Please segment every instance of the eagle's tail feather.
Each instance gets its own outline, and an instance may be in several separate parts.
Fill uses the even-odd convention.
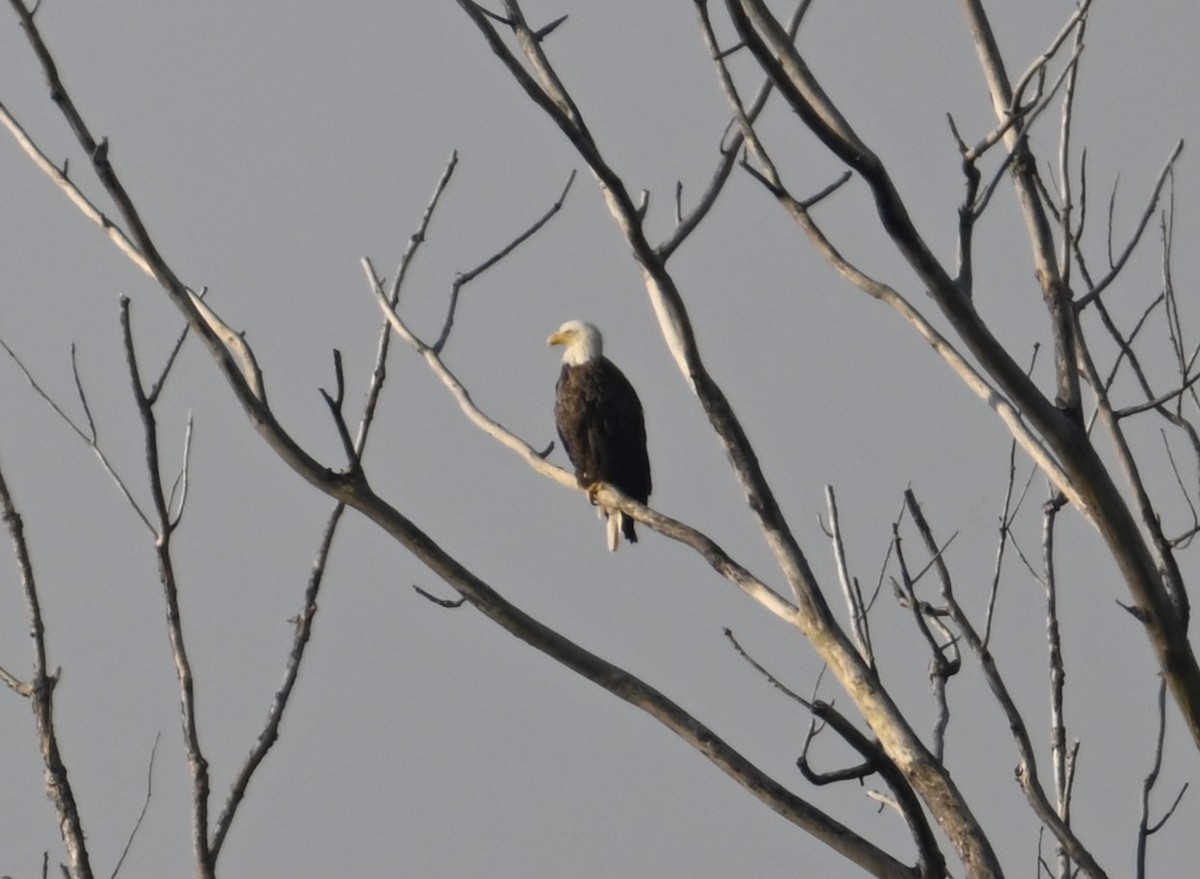
[[[635,530],[635,520],[631,517],[625,515],[619,510],[608,511],[602,510],[601,514],[607,519],[606,526],[606,534],[608,549],[614,553],[619,547],[622,535],[628,543],[634,543],[638,541]]]
[[[622,514],[617,514],[620,520],[623,535],[629,543],[637,543],[637,538],[635,528],[635,521],[632,517]]]

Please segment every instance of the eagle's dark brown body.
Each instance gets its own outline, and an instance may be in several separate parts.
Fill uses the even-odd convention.
[[[578,365],[564,363],[556,387],[555,417],[558,434],[573,465],[579,485],[586,489],[601,482],[610,484],[631,498],[644,504],[648,501],[652,486],[643,411],[635,390],[622,372],[602,354]],[[637,541],[633,518],[620,516],[622,535],[631,543]]]

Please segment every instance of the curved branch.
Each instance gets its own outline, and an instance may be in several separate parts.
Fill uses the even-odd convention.
[[[339,492],[340,497],[383,529],[493,622],[563,665],[655,718],[772,810],[877,877],[913,878],[913,870],[782,786],[665,695],[628,672],[586,650],[517,608],[437,545],[411,521],[364,485],[359,483]]]

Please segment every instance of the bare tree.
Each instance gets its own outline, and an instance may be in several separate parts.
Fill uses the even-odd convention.
[[[273,745],[311,633],[325,558],[345,506],[365,516],[494,623],[557,662],[647,713],[770,808],[874,877],[1003,876],[1015,858],[998,850],[994,815],[960,786],[946,750],[953,678],[969,664],[988,688],[1010,733],[1020,790],[1054,848],[1053,862],[1038,852],[1038,875],[1105,877],[1122,868],[1101,863],[1092,840],[1071,820],[1079,745],[1069,740],[1064,710],[1065,664],[1058,599],[1056,528],[1067,511],[1096,529],[1129,594],[1127,610],[1143,630],[1177,714],[1200,747],[1200,669],[1188,635],[1189,599],[1179,556],[1200,528],[1191,471],[1200,466],[1200,436],[1195,427],[1197,354],[1171,280],[1172,204],[1163,205],[1183,143],[1170,150],[1130,235],[1117,242],[1110,203],[1102,266],[1088,254],[1085,163],[1070,139],[1090,1],[1082,0],[1019,77],[1010,76],[982,3],[961,2],[991,99],[994,124],[974,134],[947,120],[962,163],[955,266],[947,265],[927,243],[878,145],[870,144],[824,88],[796,41],[810,4],[802,1],[786,22],[761,0],[727,0],[719,14],[706,0],[695,0],[696,38],[706,46],[732,121],[720,144],[709,184],[688,210],[678,188],[673,230],[656,242],[648,230],[649,196],[634,194],[600,144],[548,47],[565,17],[531,23],[516,0],[497,8],[456,0],[462,12],[520,90],[565,136],[591,174],[643,280],[664,344],[711,426],[777,569],[760,577],[702,530],[602,486],[596,499],[695,551],[717,574],[803,637],[848,699],[847,705],[796,692],[729,632],[737,653],[812,716],[798,767],[812,786],[879,779],[871,796],[900,816],[911,843],[896,851],[877,843],[758,765],[672,697],[536,619],[422,530],[411,515],[377,492],[363,457],[394,334],[424,360],[474,426],[510,450],[537,474],[576,491],[575,477],[476,403],[443,355],[455,327],[462,288],[532,238],[561,208],[574,176],[551,207],[490,258],[455,279],[440,332],[429,342],[406,319],[401,298],[408,270],[458,164],[452,156],[391,279],[363,259],[366,286],[385,318],[365,406],[353,430],[340,354],[334,353],[334,390],[323,393],[344,460],[329,464],[287,428],[267,397],[268,377],[245,335],[175,271],[68,89],[37,24],[37,7],[10,0],[61,112],[116,214],[104,214],[66,167],[53,163],[6,109],[0,116],[26,153],[135,265],[156,281],[221,373],[250,423],[281,461],[336,504],[321,538],[278,696],[214,824],[206,758],[196,731],[196,708],[169,538],[181,522],[188,480],[187,451],[176,482],[164,479],[154,408],[184,336],[153,383],[146,386],[123,301],[121,317],[130,382],[144,432],[150,503],[145,509],[105,457],[80,378],[75,380],[87,425],[68,424],[99,456],[153,537],[179,686],[183,733],[192,786],[192,846],[198,876],[211,876],[250,777]],[[834,490],[828,489],[824,517],[837,581],[822,579],[790,523],[745,428],[703,355],[673,260],[735,178],[750,179],[778,204],[817,253],[851,285],[893,309],[967,388],[990,407],[1012,441],[989,599],[981,617],[960,601],[945,535],[912,488],[904,492],[875,590],[854,575]],[[1050,378],[1042,382],[1031,351],[1007,346],[976,305],[975,232],[1008,186],[1015,194],[1049,339]],[[992,647],[992,615],[1002,579],[1031,577],[1044,594],[1050,722],[1048,751],[1040,747]],[[46,774],[74,875],[93,875],[79,814],[54,736],[53,691],[30,556],[13,501],[1,480],[0,490],[26,594],[36,653],[29,680],[5,671],[10,688],[33,703]],[[925,732],[921,713],[903,705],[876,649],[873,625],[886,611],[888,591],[912,628],[912,642],[928,652],[935,723]],[[888,279],[862,268],[819,222],[819,210],[853,186],[864,187],[875,207],[870,217],[908,269]],[[1163,283],[1133,327],[1123,327],[1105,301],[1157,219],[1162,238]],[[778,104],[845,169],[833,180],[812,180],[785,160],[779,130],[762,125],[770,107]],[[1137,854],[1138,876],[1146,872],[1145,846],[1175,810],[1187,786],[1154,818],[1149,801],[1163,760],[1164,708],[1146,777]],[[1177,495],[1159,498],[1144,475],[1157,451],[1129,426],[1157,417]],[[1022,511],[1032,518],[1031,486],[1045,481],[1048,495],[1040,512],[1041,557],[1026,555],[1012,533]],[[809,750],[820,736],[837,737],[854,757],[853,765],[827,773],[816,769]],[[1058,143],[1047,170],[1030,134],[1056,125]],[[927,293],[937,312],[926,314],[906,289]],[[1170,351],[1169,381],[1156,355]],[[1181,496],[1191,518],[1175,513]]]

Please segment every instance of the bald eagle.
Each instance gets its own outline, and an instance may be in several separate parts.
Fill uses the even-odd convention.
[[[651,492],[651,476],[642,406],[634,389],[623,373],[603,355],[602,335],[595,326],[579,321],[568,321],[549,337],[548,344],[565,346],[562,369],[556,385],[555,417],[558,434],[573,465],[578,485],[591,493],[599,483],[608,483],[632,499],[645,504]],[[629,543],[637,542],[633,519],[616,510],[601,509],[600,513],[606,521],[607,540],[610,551],[616,551],[622,534]]]

